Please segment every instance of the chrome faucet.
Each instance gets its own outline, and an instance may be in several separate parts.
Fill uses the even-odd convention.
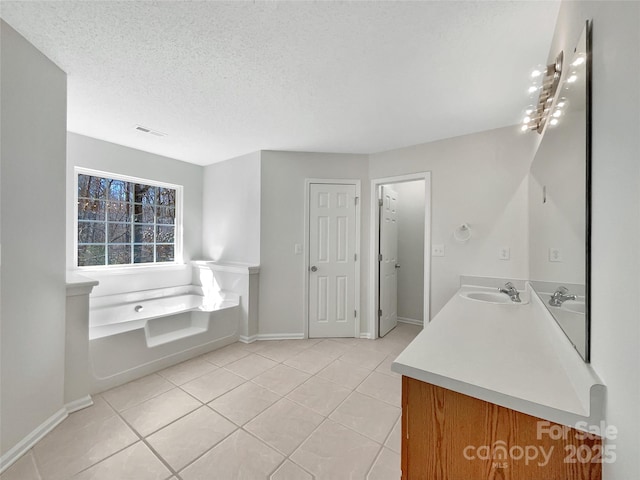
[[[513,302],[520,303],[521,301],[518,290],[515,287],[511,282],[507,282],[503,288],[498,289],[500,293],[503,293],[508,295]]]
[[[565,286],[560,286],[553,294],[548,302],[550,306],[560,307],[565,301],[570,300],[575,300],[577,295],[572,294],[568,294],[568,290]]]

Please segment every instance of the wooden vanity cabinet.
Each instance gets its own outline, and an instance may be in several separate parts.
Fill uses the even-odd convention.
[[[600,437],[550,422],[430,384],[402,376],[402,449],[401,458],[402,480],[601,480],[602,444]]]

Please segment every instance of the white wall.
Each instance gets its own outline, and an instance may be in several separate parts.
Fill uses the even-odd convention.
[[[550,56],[554,56],[561,49],[567,51],[575,45],[587,19],[593,19],[592,164],[592,250],[591,299],[592,365],[608,387],[606,421],[619,429],[618,438],[608,443],[616,446],[617,460],[611,464],[604,464],[603,480],[626,480],[640,478],[640,352],[640,190],[640,93],[640,58],[637,51],[640,44],[640,4],[636,2],[596,1],[564,1],[561,6]]]
[[[256,265],[260,263],[260,194],[261,190],[260,165],[260,151],[204,167],[203,208],[203,254],[209,260],[246,263]]]
[[[203,167],[73,133],[68,133],[67,184],[74,186],[74,167],[77,166],[146,179],[183,185],[183,238],[184,266],[140,268],[122,270],[118,273],[101,273],[97,270],[85,271],[86,275],[101,282],[94,290],[94,296],[186,284],[191,283],[191,268],[188,264],[190,260],[200,259],[202,255],[202,181]],[[67,189],[67,267],[73,269],[74,217],[74,193],[72,187]]]
[[[398,258],[401,266],[398,272],[398,316],[406,319],[423,321],[424,299],[424,254],[425,186],[424,181],[413,181],[391,185],[398,194],[399,201],[398,216]]]
[[[528,172],[537,142],[535,135],[522,135],[517,127],[508,127],[370,155],[370,177],[373,179],[431,170],[432,194],[431,202],[432,216],[431,244],[445,244],[445,256],[431,258],[431,319],[457,291],[461,274],[513,278],[528,278],[527,199]],[[455,228],[467,222],[472,228],[472,238],[465,244],[458,243],[452,238]],[[498,249],[510,246],[511,254],[508,261],[498,259]]]
[[[0,454],[4,454],[63,407],[65,319],[65,176],[66,120],[66,74],[5,23],[1,22],[1,227],[2,260],[1,275],[1,333]]]
[[[304,270],[304,253],[298,256],[294,252],[294,244],[304,245],[305,235],[304,228],[305,178],[360,179],[362,199],[369,199],[369,188],[367,180],[367,155],[262,151],[261,194],[261,223],[259,311],[259,334],[282,333],[304,333],[304,279],[307,274]],[[361,304],[359,308],[362,332],[368,332],[366,312],[366,289],[368,265],[366,260],[361,262]],[[368,201],[361,201],[362,232],[368,232]],[[361,259],[368,259],[368,239],[366,235],[361,235]]]

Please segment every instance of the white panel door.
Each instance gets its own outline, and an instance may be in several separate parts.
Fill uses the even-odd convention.
[[[380,262],[379,266],[380,276],[380,284],[379,301],[380,305],[379,326],[379,337],[384,336],[397,325],[397,271],[400,266],[398,262],[398,225],[397,221],[398,193],[384,185],[381,189],[382,195],[382,204],[380,208]]]
[[[330,337],[353,337],[355,333],[355,284],[356,222],[355,201],[356,185],[310,184],[309,215],[309,338]]]

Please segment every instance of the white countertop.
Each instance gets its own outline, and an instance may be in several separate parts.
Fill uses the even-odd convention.
[[[605,387],[588,363],[584,362],[528,284],[527,291],[522,294],[525,304],[495,304],[471,300],[459,294],[466,291],[496,291],[485,287],[463,286],[414,340],[397,358],[391,369],[400,374],[547,420],[574,427],[579,422],[586,422],[585,430],[603,420]]]

